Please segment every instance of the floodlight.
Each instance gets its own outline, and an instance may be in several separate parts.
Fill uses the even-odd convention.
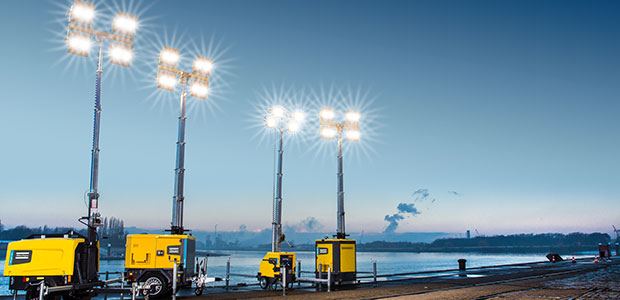
[[[300,110],[297,110],[293,112],[292,117],[296,122],[302,122],[304,121],[306,116],[304,112]]]
[[[213,64],[210,60],[205,57],[201,56],[200,56],[195,59],[195,60],[193,64],[193,70],[200,73],[204,75],[209,74],[213,68]]]
[[[160,52],[160,63],[161,63],[168,66],[177,66],[180,60],[180,54],[178,49],[166,47]]]
[[[111,58],[111,62],[117,64],[124,66],[129,66],[133,58],[133,54],[131,49],[125,46],[119,45],[112,45],[109,50],[109,54]]]
[[[167,73],[163,72],[159,72],[157,77],[157,81],[158,87],[169,91],[175,90],[174,89],[177,83],[177,79],[174,75]]]
[[[118,13],[114,18],[112,24],[113,30],[120,33],[128,35],[132,35],[136,32],[138,25],[138,20],[135,16],[125,13]]]
[[[331,127],[324,127],[326,128],[322,128],[320,132],[321,136],[325,138],[333,138],[337,135],[337,131],[335,128]]]
[[[345,114],[345,119],[350,122],[355,123],[359,122],[361,115],[359,112],[354,111],[350,111],[346,113]]]
[[[330,120],[334,118],[335,116],[335,114],[333,110],[329,108],[325,108],[320,111],[320,117],[325,120]]]
[[[276,128],[278,124],[279,123],[277,119],[272,116],[268,116],[266,119],[266,126],[270,128]]]
[[[88,56],[92,46],[92,42],[90,37],[79,34],[70,34],[67,38],[67,44],[69,52],[76,55],[84,56]]]
[[[69,13],[71,21],[75,21],[87,24],[89,24],[93,22],[95,15],[95,5],[92,3],[80,1],[75,1],[71,8]]]
[[[299,131],[300,127],[300,125],[297,121],[293,120],[290,120],[288,124],[288,131],[292,133]]]
[[[190,94],[195,97],[197,98],[206,99],[209,91],[207,86],[204,83],[200,82],[195,82],[191,85],[190,90]]]
[[[280,118],[284,117],[285,113],[285,108],[279,105],[276,105],[271,108],[271,116],[275,118]]]
[[[356,141],[360,140],[361,136],[361,134],[359,130],[347,130],[345,133],[347,139],[352,141]]]

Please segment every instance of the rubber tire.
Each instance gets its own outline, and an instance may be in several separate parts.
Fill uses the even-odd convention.
[[[167,296],[171,295],[171,289],[167,280],[161,274],[155,273],[149,273],[142,277],[139,281],[139,283],[145,283],[150,280],[157,282],[157,281],[161,283],[161,287],[157,293],[153,294],[154,293],[149,293],[149,298],[163,298]]]
[[[203,293],[203,288],[196,288],[194,292],[196,296],[201,296]]]
[[[266,277],[262,276],[258,278],[259,284],[259,285],[263,290],[267,290],[269,287],[269,279]]]

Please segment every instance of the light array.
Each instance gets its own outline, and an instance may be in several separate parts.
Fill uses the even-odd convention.
[[[105,40],[110,41],[108,52],[111,62],[123,66],[129,66],[133,58],[133,49],[134,37],[139,25],[138,17],[122,12],[117,13],[112,22],[112,31],[98,31],[93,28],[93,24],[96,16],[97,16],[96,7],[92,2],[81,0],[75,0],[68,13],[68,19],[66,43],[69,53],[80,56],[89,56],[93,43],[93,38],[96,42],[101,43]]]
[[[295,133],[299,131],[303,125],[306,117],[306,114],[301,110],[297,110],[289,111],[282,106],[278,105],[271,107],[265,119],[265,125],[270,128],[278,129],[282,130],[286,130],[290,133]]]
[[[191,96],[201,99],[206,99],[209,94],[209,76],[214,66],[212,61],[203,56],[197,56],[192,65],[192,73],[179,70],[178,67],[181,57],[179,50],[171,47],[165,47],[160,51],[157,76],[157,87],[169,91],[174,91],[177,83],[189,84],[189,91]]]
[[[320,134],[323,138],[330,139],[334,138],[343,134],[346,139],[353,141],[359,141],[361,137],[360,127],[359,123],[361,118],[361,113],[354,111],[348,111],[343,114],[343,119],[338,121],[336,112],[330,108],[324,108],[319,112],[320,126]]]

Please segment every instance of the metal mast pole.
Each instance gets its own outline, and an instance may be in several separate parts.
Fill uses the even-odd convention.
[[[184,198],[183,194],[184,190],[184,176],[185,136],[186,110],[186,92],[187,78],[182,75],[181,82],[180,113],[178,125],[178,136],[176,152],[175,184],[174,190],[171,229],[171,234],[184,234],[183,221],[183,206]]]
[[[95,240],[96,234],[95,227],[99,225],[100,222],[98,208],[98,200],[99,196],[98,189],[99,153],[100,152],[99,143],[101,109],[101,85],[103,69],[103,41],[100,39],[99,44],[96,75],[95,96],[94,117],[92,149],[91,152],[90,184],[88,196],[89,201],[88,212],[89,238],[91,241]]]
[[[343,145],[343,132],[342,128],[338,128],[338,151],[337,158],[338,162],[337,185],[337,228],[336,237],[340,239],[346,238],[345,227],[344,197],[343,176],[343,153],[342,149]]]
[[[277,168],[276,193],[273,205],[273,211],[272,234],[272,252],[281,252],[281,238],[282,234],[281,229],[282,205],[282,180],[283,174],[282,170],[283,152],[283,137],[284,133],[282,129],[278,129],[279,131],[278,153]]]

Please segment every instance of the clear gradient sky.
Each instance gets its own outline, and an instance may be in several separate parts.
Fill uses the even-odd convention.
[[[177,109],[174,96],[156,100],[150,80],[157,38],[163,39],[164,31],[183,33],[182,42],[215,39],[226,51],[225,93],[213,99],[216,110],[193,110],[187,123],[186,226],[193,229],[237,229],[241,223],[256,231],[271,225],[272,146],[255,137],[257,92],[267,85],[314,89],[325,86],[362,88],[373,96],[374,141],[363,143],[369,154],[351,150],[344,165],[348,230],[382,231],[387,224],[383,216],[394,213],[399,202],[412,202],[412,192],[426,187],[437,201],[416,203],[422,214],[403,221],[397,231],[437,231],[460,232],[474,228],[487,233],[611,230],[611,223],[620,224],[620,1],[220,1],[158,1],[140,4],[145,21],[133,70],[112,69],[104,81],[101,149],[101,208],[103,215],[122,217],[129,226],[164,228],[169,224],[172,193]],[[86,60],[69,65],[62,47],[62,2],[13,0],[0,2],[0,218],[5,225],[78,225],[75,219],[84,214],[83,198],[88,186],[95,62]],[[285,152],[284,222],[292,225],[311,215],[330,229],[335,227],[335,156],[313,154],[318,138],[289,146]]]

